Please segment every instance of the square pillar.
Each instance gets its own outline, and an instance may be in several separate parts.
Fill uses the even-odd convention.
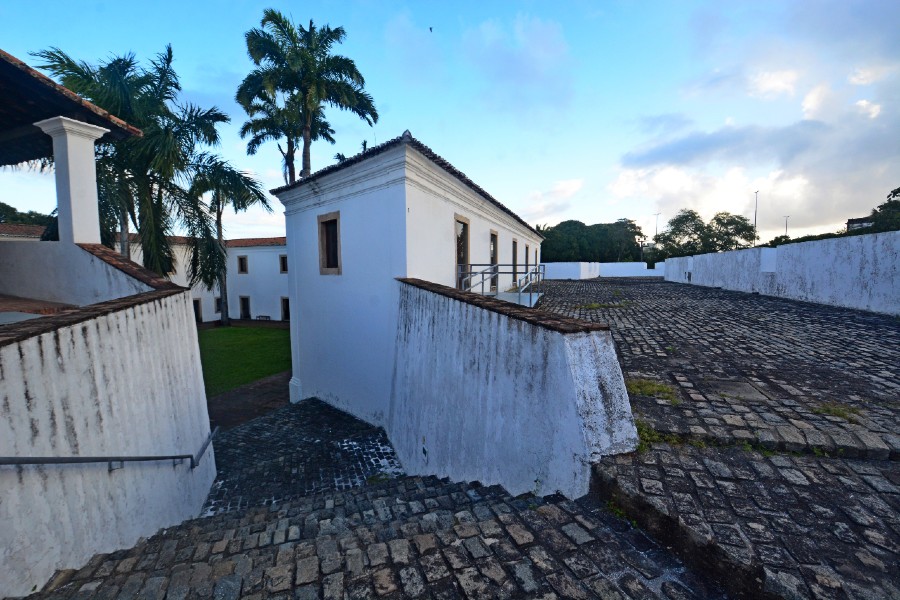
[[[54,117],[34,124],[52,137],[56,182],[59,238],[61,242],[76,243],[100,243],[99,217],[94,142],[110,130],[66,117]]]

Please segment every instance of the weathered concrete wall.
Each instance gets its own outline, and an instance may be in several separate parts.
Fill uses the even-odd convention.
[[[84,306],[150,291],[151,287],[133,278],[73,244],[58,242],[2,241],[0,245],[0,289],[5,294],[16,296]]]
[[[654,269],[648,269],[646,263],[640,262],[606,263],[588,262],[558,262],[554,263],[545,263],[545,279],[588,279],[598,277],[663,277],[665,272],[665,262],[658,263]]]
[[[478,480],[485,484],[503,484],[513,495],[529,491],[545,494],[559,491],[572,499],[588,493],[589,464],[601,456],[633,450],[636,444],[636,432],[621,371],[609,331],[592,331],[567,334],[400,282],[400,312],[393,386],[387,430],[407,473],[447,476],[455,480]]]
[[[0,347],[0,456],[37,456],[54,457],[123,455],[193,454],[199,450],[210,432],[196,334],[188,291],[114,312]],[[190,470],[189,461],[174,466],[172,461],[125,463],[125,468],[109,471],[107,464],[0,467],[0,590],[5,595],[24,595],[43,584],[56,569],[81,567],[93,554],[132,546],[139,538],[198,515],[215,475],[214,459],[211,448],[195,470]]]
[[[889,232],[784,245],[777,248],[758,248],[729,252],[667,259],[666,280],[781,297],[896,315],[900,314],[900,232]]]

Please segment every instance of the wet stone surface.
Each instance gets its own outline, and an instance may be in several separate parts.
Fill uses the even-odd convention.
[[[167,598],[172,599],[227,598],[548,598],[658,599],[725,598],[722,592],[694,576],[679,561],[643,533],[591,501],[571,502],[561,498],[511,498],[502,488],[450,483],[432,478],[402,478],[340,492],[308,496],[191,521],[162,532],[129,550],[96,556],[81,570],[63,573],[56,590],[31,596],[35,598]]]
[[[402,475],[402,468],[384,431],[320,401],[312,399],[286,406],[219,434],[214,443],[216,464],[218,473],[203,512],[208,515],[258,504],[265,504],[322,491],[346,489]]]
[[[669,385],[672,398],[632,395],[631,402],[646,449],[638,453],[608,459],[594,467],[599,493],[698,568],[719,578],[738,596],[799,598],[900,598],[900,417],[900,320],[869,313],[647,279],[601,279],[575,282],[546,282],[540,307],[567,315],[609,322],[626,380],[644,379]]]

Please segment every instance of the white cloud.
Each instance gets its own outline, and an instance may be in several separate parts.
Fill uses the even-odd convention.
[[[584,179],[569,179],[556,181],[550,190],[540,191],[532,191],[527,198],[528,206],[522,211],[525,219],[532,222],[559,221],[559,217],[572,205],[571,199],[581,191],[585,183]]]
[[[861,112],[869,118],[873,119],[877,118],[881,111],[881,105],[873,103],[867,100],[858,100],[855,104]]]
[[[751,95],[769,99],[774,98],[782,94],[793,95],[795,91],[795,87],[798,77],[798,72],[791,70],[780,70],[782,71],[761,72],[757,73],[749,78],[749,86]]]
[[[897,69],[897,66],[881,65],[862,68],[856,68],[852,74],[847,78],[848,82],[854,85],[869,85],[881,81]]]
[[[832,96],[831,88],[824,83],[817,86],[805,95],[801,105],[804,119],[813,119],[817,118],[821,115],[824,108]]]

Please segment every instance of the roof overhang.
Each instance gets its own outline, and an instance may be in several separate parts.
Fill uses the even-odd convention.
[[[0,117],[0,166],[11,165],[52,156],[52,138],[35,126],[36,122],[55,117],[62,116],[99,126],[109,130],[99,141],[104,142],[124,139],[130,136],[142,136],[141,131],[86,100],[9,54],[0,50]]]

